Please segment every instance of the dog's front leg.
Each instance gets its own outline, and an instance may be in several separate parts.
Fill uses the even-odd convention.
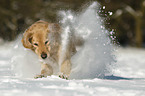
[[[68,79],[70,74],[71,68],[71,63],[70,59],[68,59],[64,60],[64,61],[61,65],[60,72],[61,70],[61,75],[60,73],[59,77],[64,79]]]
[[[37,79],[38,78],[40,78],[50,76],[53,74],[53,69],[50,65],[46,64],[43,64],[42,62],[41,67],[41,74],[36,76],[37,77],[33,77]]]

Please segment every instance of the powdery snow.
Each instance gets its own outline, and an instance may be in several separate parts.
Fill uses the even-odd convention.
[[[117,49],[120,51],[117,53],[120,53],[116,55],[117,57],[117,68],[114,69],[114,71],[115,73],[113,74],[126,77],[135,78],[145,78],[145,58],[144,60],[145,56],[145,49],[128,48],[127,48],[123,48],[125,49]]]

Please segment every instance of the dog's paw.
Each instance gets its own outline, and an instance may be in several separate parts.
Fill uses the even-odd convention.
[[[59,74],[59,76],[60,78],[68,80],[68,76],[64,74]]]
[[[37,75],[34,77],[35,79],[45,77],[43,74],[39,74],[41,75]]]

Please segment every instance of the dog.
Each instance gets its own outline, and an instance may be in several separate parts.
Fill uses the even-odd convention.
[[[40,78],[50,76],[56,72],[60,78],[67,79],[69,78],[71,71],[72,64],[71,63],[71,58],[77,51],[76,52],[76,47],[75,36],[71,36],[71,38],[69,38],[67,45],[67,47],[63,53],[62,42],[61,43],[62,39],[63,39],[61,35],[62,33],[62,29],[59,24],[53,23],[49,23],[45,21],[41,20],[39,20],[33,24],[24,32],[22,40],[22,43],[24,47],[30,49],[35,52],[38,56],[40,60],[41,64],[41,74],[36,76],[35,78]],[[82,40],[78,40],[80,45],[81,45],[80,42]],[[62,55],[63,54],[63,57]]]

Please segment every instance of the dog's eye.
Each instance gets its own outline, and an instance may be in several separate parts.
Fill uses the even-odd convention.
[[[45,46],[48,42],[47,40],[45,43]]]
[[[38,44],[36,43],[33,44],[36,46],[38,46]]]

